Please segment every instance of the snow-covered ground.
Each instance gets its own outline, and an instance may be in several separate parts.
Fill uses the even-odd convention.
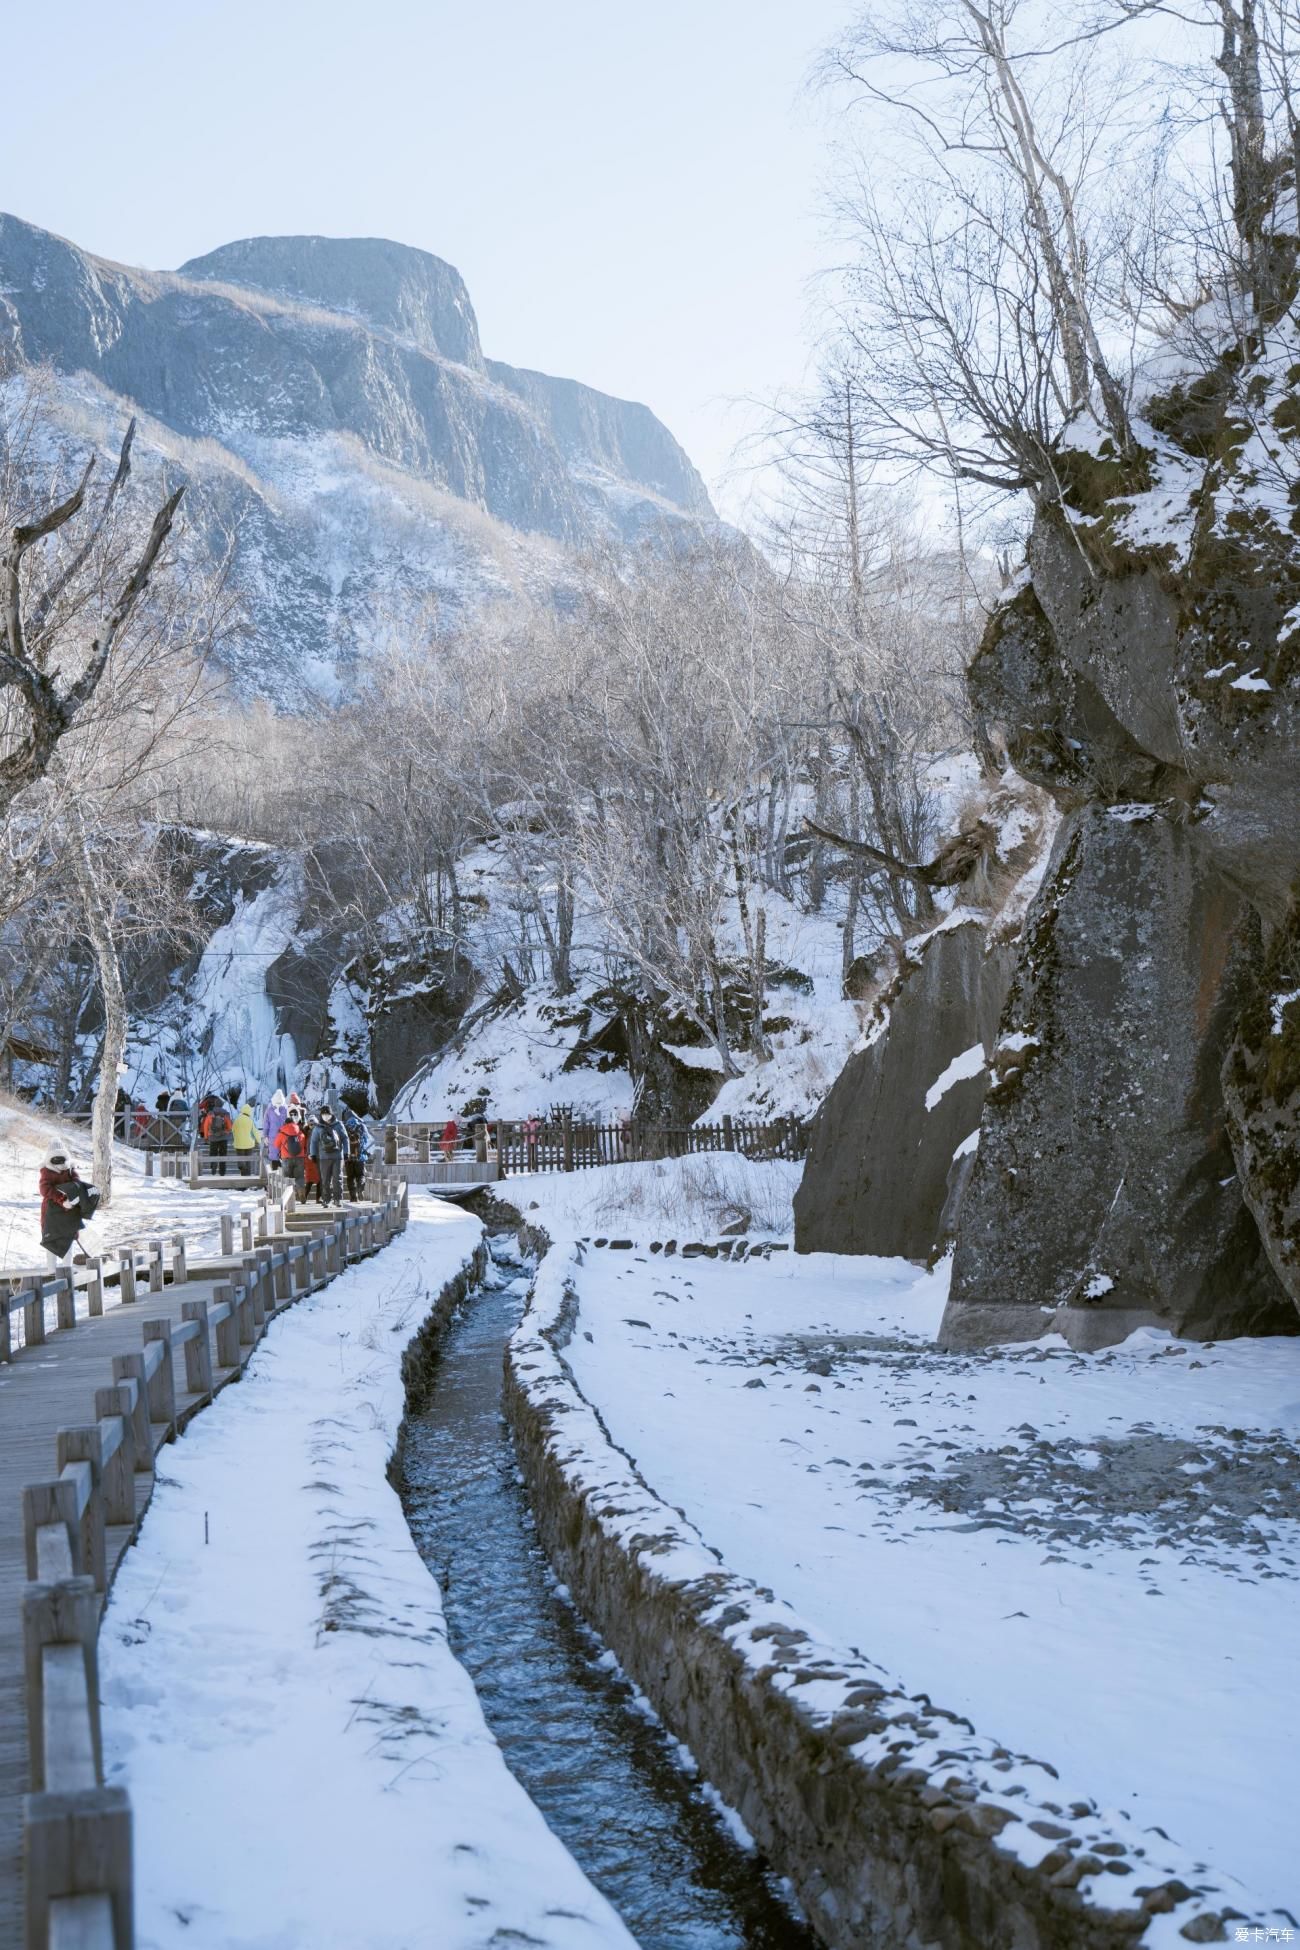
[[[625,1064],[604,1057],[572,1064],[576,1043],[598,1035],[609,1019],[600,1013],[599,999],[608,995],[609,946],[597,903],[580,888],[574,951],[575,993],[558,999],[545,981],[543,960],[521,1003],[472,1015],[466,1027],[399,1092],[391,1113],[401,1119],[440,1119],[482,1100],[490,1113],[515,1118],[569,1104],[581,1116],[609,1119],[632,1108],[632,1081]],[[816,1110],[861,1035],[864,1011],[841,996],[843,891],[832,885],[823,911],[813,915],[772,889],[763,889],[770,974],[766,1002],[772,1056],[761,1062],[743,1048],[734,1054],[741,1075],[724,1083],[714,1051],[690,1045],[673,1052],[684,1068],[712,1070],[720,1093],[705,1115],[762,1118],[784,1115],[809,1116]],[[519,916],[508,857],[491,844],[469,852],[460,871],[465,892],[464,948],[473,964],[494,979],[504,958],[518,959]],[[723,954],[743,961],[744,939],[735,897],[721,902],[718,939]]]
[[[218,1244],[220,1214],[242,1209],[260,1196],[260,1188],[250,1181],[242,1187],[232,1165],[227,1191],[190,1190],[184,1181],[145,1177],[143,1153],[122,1144],[114,1147],[114,1180],[111,1206],[101,1211],[83,1234],[86,1252],[95,1253],[116,1245],[184,1231],[191,1246],[205,1249]],[[28,1106],[0,1099],[0,1269],[34,1270],[45,1265],[40,1243],[38,1175],[43,1159],[55,1144],[65,1146],[77,1166],[89,1175],[91,1165],[88,1127],[34,1111]]]
[[[479,1236],[478,1223],[430,1197],[415,1195],[409,1229],[380,1256],[351,1271],[274,1323],[238,1389],[227,1390],[167,1453],[139,1544],[123,1559],[100,1636],[107,1778],[131,1790],[137,1867],[137,1941],[142,1949],[409,1950],[427,1943],[454,1950],[511,1944],[629,1950],[633,1941],[507,1770],[467,1676],[449,1652],[437,1587],[418,1555],[385,1472],[403,1410],[400,1355],[443,1284],[463,1264]]]
[[[649,1241],[718,1235],[672,1219],[691,1199],[676,1181],[693,1162],[608,1169],[585,1217],[577,1179],[512,1180],[512,1196],[557,1239],[620,1233],[641,1242],[632,1252],[589,1249],[572,1274],[580,1303],[576,1330],[564,1353],[579,1386],[660,1498],[681,1510],[731,1570],[772,1589],[826,1640],[877,1662],[905,1689],[969,1717],[979,1731],[1051,1763],[1060,1773],[1060,1799],[1101,1804],[1129,1834],[1157,1826],[1193,1858],[1243,1883],[1261,1916],[1272,1904],[1300,1911],[1294,1816],[1285,1788],[1300,1752],[1300,1528],[1293,1491],[1300,1459],[1300,1341],[1241,1341],[1198,1347],[1149,1331],[1099,1355],[1076,1355],[1059,1338],[1005,1352],[945,1356],[932,1345],[945,1298],[946,1269],[928,1275],[906,1262],[787,1254],[743,1264],[649,1253]],[[745,1161],[726,1159],[732,1200],[773,1219],[767,1179],[745,1199]]]

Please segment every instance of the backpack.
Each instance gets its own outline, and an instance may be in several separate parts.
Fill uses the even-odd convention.
[[[230,1116],[223,1110],[215,1109],[209,1114],[207,1135],[209,1142],[222,1140],[228,1137],[232,1128]]]
[[[318,1149],[323,1157],[338,1157],[343,1149],[343,1137],[337,1124],[331,1121],[327,1123],[323,1122],[318,1125],[319,1142]]]
[[[278,1140],[280,1155],[282,1159],[296,1160],[302,1157],[303,1151],[302,1135],[296,1123],[287,1122],[281,1128]]]

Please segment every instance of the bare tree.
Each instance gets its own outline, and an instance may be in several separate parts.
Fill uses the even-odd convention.
[[[116,650],[132,629],[169,534],[185,488],[177,487],[161,503],[143,540],[130,539],[118,517],[130,474],[135,419],[124,434],[115,474],[97,501],[91,490],[98,457],[90,456],[73,491],[59,498],[32,464],[31,421],[0,428],[0,509],[5,539],[0,558],[0,698],[4,699],[0,732],[0,820],[20,793],[45,776],[58,746],[96,694]]]
[[[908,177],[881,193],[878,169],[863,169],[842,193],[839,210],[856,245],[844,321],[864,378],[864,431],[891,464],[939,466],[954,481],[1055,495],[1054,442],[1064,424],[1091,410],[1118,455],[1130,452],[1133,440],[1124,378],[1114,370],[1098,302],[1103,230],[1093,219],[1114,101],[1087,46],[1045,68],[1039,48],[1017,45],[1022,0],[925,0],[925,4],[873,6],[825,59],[824,77],[845,88],[910,144]]]

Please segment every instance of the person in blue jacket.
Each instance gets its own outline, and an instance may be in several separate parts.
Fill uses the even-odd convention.
[[[346,1145],[344,1160],[347,1196],[350,1201],[361,1200],[363,1193],[365,1166],[373,1151],[373,1143],[370,1134],[362,1120],[350,1106],[344,1105],[340,1113],[340,1121]]]

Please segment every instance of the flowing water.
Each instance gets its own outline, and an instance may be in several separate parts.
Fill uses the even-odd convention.
[[[453,1650],[474,1679],[485,1714],[512,1770],[594,1883],[618,1910],[644,1950],[814,1950],[814,1939],[786,1908],[762,1862],[737,1842],[701,1784],[682,1765],[684,1754],[651,1716],[566,1600],[538,1543],[502,1410],[502,1369],[505,1340],[520,1316],[525,1280],[472,1293],[450,1331],[427,1410],[407,1421],[404,1500],[413,1536],[442,1590]],[[513,1242],[494,1241],[499,1262]],[[506,1262],[504,1278],[520,1269]]]

